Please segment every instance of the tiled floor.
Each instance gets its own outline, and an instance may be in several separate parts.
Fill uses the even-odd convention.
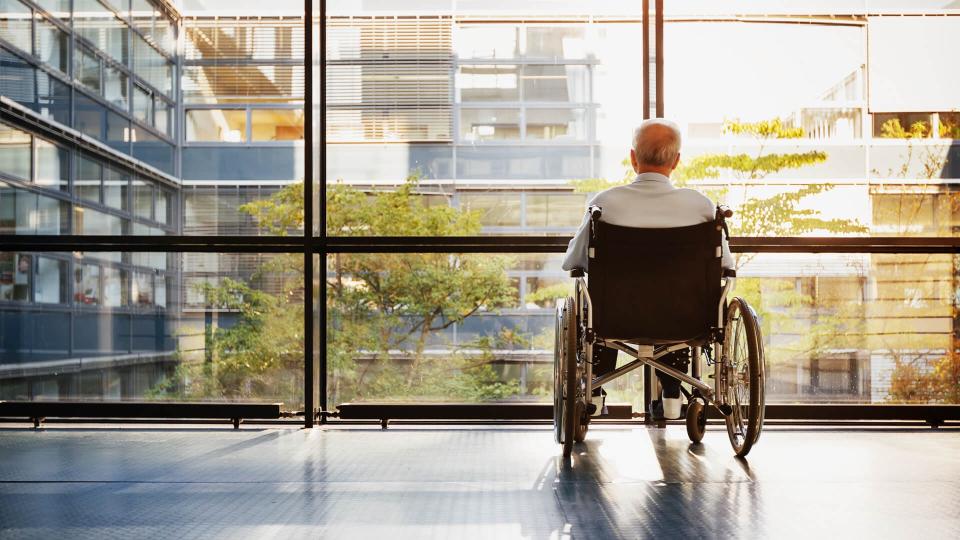
[[[767,429],[746,462],[734,459],[724,431],[712,429],[701,446],[690,446],[682,427],[658,429],[612,427],[592,429],[570,467],[562,467],[548,427],[396,426],[387,431],[358,426],[305,430],[290,428],[207,429],[199,427],[52,427],[42,430],[0,428],[0,538],[389,538],[735,538],[960,538],[960,429]]]

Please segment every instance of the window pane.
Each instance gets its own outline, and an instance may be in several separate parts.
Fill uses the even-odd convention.
[[[53,304],[67,304],[67,261],[42,256],[37,258],[37,267],[34,281],[35,293],[35,299],[36,303]]]
[[[513,140],[520,140],[519,111],[510,109],[460,109],[460,124],[461,140],[468,141]]]
[[[36,184],[64,191],[69,191],[69,174],[70,154],[68,150],[41,139],[36,138],[36,163],[37,173]]]
[[[0,93],[28,108],[36,109],[35,101],[37,93],[33,83],[36,75],[36,69],[23,59],[4,48],[0,46],[0,64],[3,68],[4,77],[0,77]]]
[[[117,307],[129,305],[129,271],[118,269],[110,267],[103,267],[103,305],[110,307]]]
[[[100,93],[100,61],[98,57],[80,46],[75,49],[76,62],[75,60],[75,77],[82,84],[97,93]]]
[[[286,141],[303,139],[303,110],[261,109],[252,109],[251,114],[251,132],[253,141]]]
[[[586,66],[578,65],[526,65],[523,72],[524,98],[525,102],[535,102],[542,101],[553,102],[557,101],[577,103],[584,103],[589,101],[588,73]]]
[[[104,203],[105,205],[125,211],[129,210],[128,196],[129,182],[129,174],[114,168],[108,167],[104,169],[105,175],[103,186],[104,192]]]
[[[75,234],[88,235],[109,235],[114,236],[124,234],[124,226],[127,221],[117,216],[110,215],[88,208],[77,206],[75,208],[74,221]]]
[[[138,85],[134,85],[133,114],[134,118],[147,125],[153,125],[153,101],[150,93],[146,91]]]
[[[32,256],[28,254],[9,252],[0,252],[0,300],[25,302],[30,300],[30,278],[32,271]]]
[[[105,142],[111,147],[126,154],[130,154],[130,147],[131,137],[130,122],[127,117],[118,114],[111,111],[106,111],[107,129],[107,137]]]
[[[246,142],[246,110],[217,109],[205,110],[195,109],[186,111],[186,140],[193,142]]]
[[[526,136],[530,139],[556,140],[563,141],[586,141],[586,127],[584,121],[584,111],[580,109],[549,109],[527,108],[525,120],[526,124]]]
[[[77,160],[77,173],[74,185],[74,192],[77,197],[95,202],[100,202],[100,191],[102,176],[102,167],[97,161],[78,153]]]
[[[520,101],[519,84],[519,66],[513,65],[464,65],[459,67],[456,84],[460,102],[515,101]]]
[[[41,234],[47,234],[54,235],[67,233],[69,224],[68,215],[69,203],[48,197],[0,183],[0,234],[20,234],[24,235]]]
[[[92,99],[76,91],[75,96],[75,128],[85,134],[99,140],[103,141],[105,137],[104,135],[106,119],[106,111],[104,107]]]
[[[171,121],[173,117],[171,113],[174,107],[162,98],[156,97],[155,102],[155,108],[154,127],[161,132],[171,137],[173,132],[171,125]]]
[[[100,286],[100,267],[93,264],[76,264],[74,291],[74,301],[79,304],[88,305],[98,305],[101,303]]]
[[[508,226],[517,227],[521,225],[521,214],[520,193],[514,192],[504,192],[495,194],[479,194],[467,193],[460,195],[460,204],[462,209],[479,214],[482,225],[499,227]]]
[[[136,34],[134,38],[134,72],[163,93],[169,95],[172,90],[172,64],[140,36]]]
[[[97,0],[74,0],[74,28],[78,35],[84,38],[100,50],[122,64],[127,64],[129,60],[129,49],[127,43],[128,30],[125,23],[119,20],[113,13]]]
[[[581,194],[531,194],[526,195],[526,218],[528,227],[577,227],[583,219],[586,200],[585,196]]]
[[[32,10],[17,0],[0,0],[0,37],[28,53],[32,52],[31,47],[32,36],[31,29]]]
[[[167,224],[172,224],[171,216],[172,208],[173,210],[172,203],[173,198],[170,190],[159,188],[156,193],[154,217],[156,221]]]
[[[35,53],[40,60],[65,73],[69,73],[69,36],[45,18],[37,17],[37,28]]]
[[[3,173],[28,182],[31,178],[31,135],[0,122],[0,169]]]
[[[107,101],[126,111],[129,105],[128,94],[129,90],[128,79],[126,75],[120,71],[110,67],[104,69],[104,96]]]
[[[71,122],[70,117],[70,110],[71,92],[70,87],[49,75],[37,73],[38,87],[38,112],[44,117],[50,120],[69,126]]]
[[[152,218],[153,204],[153,186],[142,181],[138,180],[134,180],[133,184],[134,206],[134,213],[138,216],[146,218]]]
[[[153,278],[152,274],[141,272],[134,272],[132,284],[132,297],[134,305],[141,306],[154,306]]]

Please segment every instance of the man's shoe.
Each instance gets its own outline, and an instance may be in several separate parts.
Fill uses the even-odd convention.
[[[680,397],[674,398],[664,397],[662,400],[663,414],[663,418],[667,420],[675,420],[681,418],[682,400]]]
[[[592,400],[591,407],[593,410],[589,412],[589,416],[595,417],[609,414],[605,402],[606,392],[601,388],[599,395],[594,395]],[[599,407],[597,402],[599,401]]]

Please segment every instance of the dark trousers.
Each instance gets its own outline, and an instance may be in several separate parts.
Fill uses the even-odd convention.
[[[617,350],[610,348],[594,345],[594,376],[599,376],[611,372],[616,368]],[[658,361],[685,373],[689,363],[689,348],[679,350],[660,357]],[[680,398],[680,380],[657,371],[656,373],[663,390],[663,396],[669,398]],[[659,397],[653,396],[654,400]]]

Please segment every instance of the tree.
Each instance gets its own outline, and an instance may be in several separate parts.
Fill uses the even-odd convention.
[[[517,392],[518,384],[501,382],[492,367],[494,349],[519,339],[507,328],[464,344],[442,343],[444,331],[476,314],[491,311],[515,301],[515,291],[504,273],[509,257],[434,253],[401,254],[335,254],[321,264],[326,268],[328,334],[327,349],[333,403],[362,398],[439,398],[482,399],[507,397]],[[203,365],[183,364],[176,375],[158,387],[156,395],[175,393],[183,397],[212,398],[298,396],[296,384],[284,389],[264,382],[302,371],[302,257],[282,254],[261,267],[262,274],[285,277],[279,294],[272,295],[235,280],[200,287],[208,303],[238,313],[238,323],[212,332],[213,359]],[[434,236],[473,235],[481,232],[478,214],[448,206],[427,206],[418,192],[418,179],[412,176],[395,189],[366,192],[339,182],[329,187],[327,195],[328,234],[340,236]],[[301,182],[287,186],[269,198],[242,206],[267,233],[283,235],[303,228],[303,192]],[[428,343],[436,343],[438,351],[428,351]]]

